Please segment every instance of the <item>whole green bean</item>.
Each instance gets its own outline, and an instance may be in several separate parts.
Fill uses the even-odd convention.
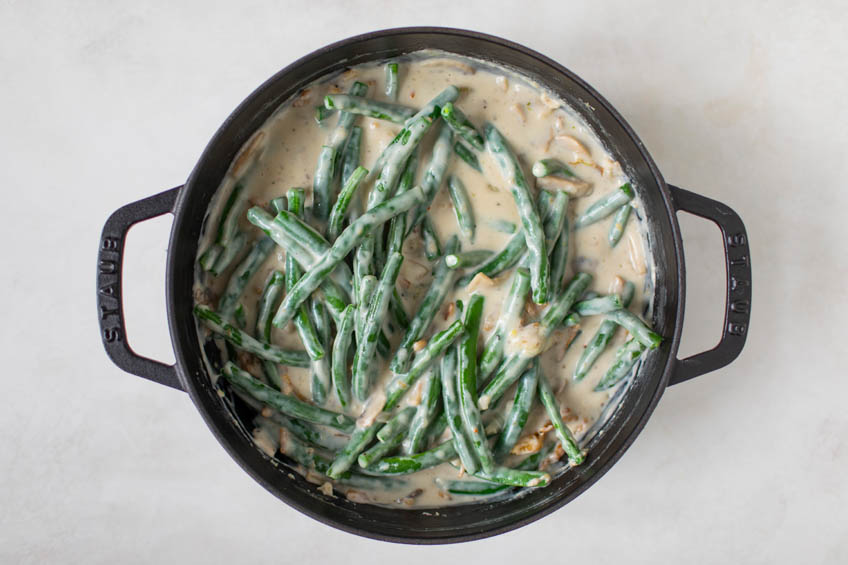
[[[217,230],[216,239],[215,243],[219,245],[223,248],[227,247],[238,231],[238,221],[245,203],[246,199],[244,195],[244,182],[241,180],[236,182],[222,210]]]
[[[413,347],[416,341],[421,340],[452,287],[453,277],[453,271],[447,267],[446,263],[443,259],[438,264],[434,272],[433,279],[427,292],[418,307],[416,312],[395,353],[390,365],[392,372],[401,373],[407,370],[411,361]],[[447,243],[446,252],[451,255],[458,246],[458,239],[454,236]]]
[[[660,345],[663,339],[660,335],[652,331],[638,316],[627,310],[621,309],[607,314],[608,319],[625,328],[636,340],[649,349],[655,349]]]
[[[414,415],[416,410],[414,406],[406,406],[398,411],[386,424],[379,429],[376,435],[379,442],[387,442],[399,434],[407,430]]]
[[[218,276],[228,268],[244,248],[247,241],[247,237],[245,233],[241,231],[237,231],[230,242],[226,247],[216,247],[221,250],[215,259],[214,263],[207,269],[214,276]],[[211,262],[210,257],[206,257],[206,262]]]
[[[363,469],[367,469],[399,447],[402,443],[405,432],[405,430],[387,439],[387,441],[378,441],[364,452],[359,455],[357,461],[359,466]]]
[[[532,167],[532,172],[535,177],[545,177],[551,175],[560,176],[566,178],[577,178],[577,175],[564,163],[556,159],[551,158],[547,159],[543,159],[535,162]]]
[[[410,455],[419,452],[423,446],[426,434],[437,411],[441,397],[441,382],[439,366],[434,364],[425,378],[422,397],[410,424],[408,433],[402,444],[404,454]]]
[[[594,390],[599,391],[605,390],[611,388],[631,373],[634,366],[646,349],[647,347],[634,338],[630,338],[617,352],[614,361],[596,386]]]
[[[523,233],[516,233],[507,244],[504,249],[490,257],[489,259],[462,277],[457,282],[457,286],[466,286],[477,274],[481,273],[491,278],[496,276],[515,265],[526,250],[525,237]]]
[[[568,260],[570,232],[569,223],[567,213],[563,223],[563,227],[557,240],[551,256],[551,272],[552,290],[555,296],[561,292],[564,282],[564,278]]]
[[[450,128],[441,123],[436,126],[438,131],[431,153],[431,159],[423,173],[422,186],[427,196],[424,203],[411,211],[408,215],[407,230],[410,231],[422,221],[428,215],[427,211],[431,205],[443,182],[450,159],[453,134]]]
[[[442,358],[440,375],[442,386],[442,397],[446,422],[451,431],[455,450],[459,455],[465,469],[470,473],[475,472],[479,466],[471,448],[471,443],[468,437],[463,423],[459,401],[459,393],[456,375],[457,371],[458,352],[456,348],[450,348]]]
[[[447,255],[445,257],[445,263],[447,267],[454,270],[467,268],[481,264],[493,255],[493,251],[479,249]]]
[[[616,212],[614,220],[610,227],[608,238],[611,247],[615,247],[621,239],[632,209],[632,205],[628,203],[623,206]]]
[[[450,198],[454,207],[455,214],[460,231],[467,239],[473,242],[475,236],[476,226],[476,222],[469,196],[464,184],[455,174],[448,177],[448,186]]]
[[[566,223],[567,210],[569,198],[568,194],[564,192],[557,192],[552,201],[547,216],[546,214],[544,225],[548,253],[552,254],[555,248],[555,245],[561,235]]]
[[[589,207],[575,222],[575,228],[580,228],[592,224],[605,218],[614,213],[622,206],[628,203],[634,198],[635,194],[629,183],[625,183],[621,187],[598,200]]]
[[[425,255],[429,261],[433,261],[439,258],[442,254],[442,247],[437,234],[428,213],[425,213],[422,218],[421,223],[421,234],[424,246]]]
[[[518,439],[526,423],[531,408],[535,400],[538,377],[538,369],[539,363],[536,363],[520,377],[512,406],[507,416],[504,428],[497,440],[493,450],[495,459],[501,461],[508,455]]]
[[[542,403],[546,410],[548,416],[552,423],[558,439],[570,462],[575,465],[580,465],[585,460],[585,455],[581,450],[571,431],[563,421],[561,416],[559,404],[550,386],[546,377],[540,370],[538,381],[539,396]]]
[[[465,307],[463,324],[465,328],[465,332],[458,344],[458,358],[457,383],[460,411],[466,435],[470,440],[483,472],[488,473],[494,471],[494,458],[488,444],[485,431],[477,405],[477,349],[479,330],[481,324],[484,301],[484,297],[474,292],[470,297]]]
[[[341,181],[343,186],[347,183],[353,173],[360,165],[361,142],[362,130],[360,126],[353,126],[350,131],[349,137],[342,154],[341,169]]]
[[[233,272],[218,305],[218,311],[225,318],[230,319],[233,314],[242,295],[250,280],[256,273],[275,246],[274,241],[267,237],[263,237],[254,246]]]
[[[283,327],[293,316],[296,308],[303,303],[347,254],[366,237],[373,227],[384,223],[393,216],[406,211],[422,201],[424,197],[423,191],[419,186],[369,210],[348,226],[339,236],[328,251],[316,262],[308,273],[303,276],[283,300],[273,321],[274,326]]]
[[[602,296],[594,298],[583,300],[574,304],[573,308],[576,313],[582,316],[589,316],[593,315],[606,314],[622,308],[622,303],[620,298],[614,294]]]
[[[389,309],[393,320],[397,325],[397,330],[405,332],[408,328],[410,323],[409,317],[407,313],[396,287],[392,290],[392,294],[390,298]]]
[[[530,281],[529,270],[522,268],[518,268],[513,276],[512,283],[500,316],[492,333],[486,343],[480,359],[479,370],[479,376],[481,380],[486,379],[498,365],[503,357],[503,351],[508,331],[517,326],[525,304],[527,294],[530,288]]]
[[[525,178],[517,159],[504,138],[494,125],[488,123],[485,127],[486,147],[499,166],[505,181],[509,183],[522,223],[526,246],[528,251],[531,276],[532,298],[538,305],[548,302],[549,264],[544,231]]]
[[[479,162],[477,155],[460,141],[456,141],[453,146],[454,153],[461,159],[471,167],[479,172],[482,172],[482,168]]]
[[[340,192],[338,198],[333,206],[329,217],[327,229],[327,237],[331,240],[335,240],[342,231],[345,218],[352,199],[360,184],[367,174],[368,170],[360,166],[351,172]]]
[[[345,310],[333,344],[331,369],[332,375],[332,380],[338,401],[342,407],[346,408],[350,401],[350,385],[348,379],[348,356],[355,323],[355,305],[348,305]]]
[[[285,288],[285,278],[283,273],[277,270],[273,270],[270,274],[263,288],[263,291],[257,303],[256,312],[257,310],[254,333],[259,339],[265,342],[270,342],[271,338],[271,316],[274,308],[277,302],[280,298]]]
[[[241,369],[231,362],[227,362],[223,368],[223,376],[232,384],[261,402],[267,404],[276,410],[287,416],[308,422],[329,426],[347,433],[353,430],[354,423],[353,419],[343,414],[335,413],[302,401],[293,396],[284,394],[263,384],[249,373]]]
[[[332,463],[326,474],[331,478],[337,479],[347,472],[359,456],[374,439],[378,428],[378,424],[373,423],[365,426],[357,426],[352,433],[349,441],[342,450],[336,457]]]
[[[311,389],[313,400],[316,404],[324,404],[331,384],[331,375],[330,356],[326,353],[322,358],[311,362]],[[310,318],[314,327],[323,351],[329,351],[331,344],[331,331],[329,317],[322,301],[315,299],[310,301]]]
[[[451,101],[444,105],[441,111],[442,118],[455,133],[464,139],[475,148],[479,150],[484,150],[484,141],[482,136],[476,128],[465,115],[463,112],[454,106]]]
[[[198,304],[194,308],[195,315],[207,327],[215,333],[221,336],[236,347],[263,359],[293,367],[309,367],[309,359],[306,352],[286,350],[272,344],[262,343],[225,321],[222,316],[206,306]]]
[[[490,472],[480,471],[474,475],[489,481],[511,486],[522,487],[543,487],[548,485],[551,479],[550,475],[546,472],[530,470],[521,470],[504,467],[496,467]]]
[[[324,99],[326,109],[336,109],[373,118],[401,124],[416,114],[416,110],[399,104],[384,102],[367,98],[341,94],[327,94]]]

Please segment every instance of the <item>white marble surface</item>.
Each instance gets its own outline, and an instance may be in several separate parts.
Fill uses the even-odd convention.
[[[842,2],[679,2],[554,2],[514,12],[513,3],[391,2],[196,2],[14,2],[0,2],[0,226],[5,244],[0,279],[5,317],[0,332],[4,362],[0,416],[0,563],[346,563],[354,556],[378,563],[516,562],[544,556],[575,563],[843,563],[848,562],[848,410],[848,373],[844,358],[848,256],[844,245],[846,197],[848,16]],[[123,373],[108,362],[99,343],[94,304],[95,249],[103,220],[118,206],[183,182],[212,132],[244,96],[279,68],[330,41],[373,29],[414,24],[451,25],[498,34],[543,52],[575,71],[602,92],[638,131],[669,181],[728,203],[741,214],[749,229],[754,269],[754,312],[747,349],[732,366],[669,390],[634,446],[600,483],[565,508],[529,527],[486,541],[448,547],[412,548],[360,539],[319,524],[279,503],[239,469],[212,438],[186,396]],[[171,357],[165,329],[163,277],[168,218],[139,227],[132,235],[126,283],[132,343],[141,351],[166,360]],[[683,218],[690,282],[683,353],[705,349],[718,339],[722,279],[718,233],[701,221]]]

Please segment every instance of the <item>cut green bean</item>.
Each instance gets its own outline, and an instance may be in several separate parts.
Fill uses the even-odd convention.
[[[580,381],[586,376],[598,358],[606,348],[613,336],[618,324],[606,318],[600,325],[598,330],[586,346],[583,351],[576,365],[573,377],[575,381]],[[625,308],[629,307],[635,292],[635,285],[628,281],[624,286],[620,300],[621,304]]]
[[[309,359],[305,351],[286,350],[272,344],[262,343],[225,321],[222,316],[206,306],[197,304],[194,309],[195,316],[208,328],[225,339],[235,347],[264,359],[292,367],[309,367]]]
[[[329,109],[322,105],[320,106],[316,106],[314,115],[316,123],[319,125],[322,125],[323,121],[333,113],[333,111]]]
[[[445,257],[445,262],[448,268],[455,270],[477,266],[490,258],[494,253],[492,250],[474,250],[447,255]]]
[[[433,336],[424,348],[417,353],[408,372],[404,374],[397,374],[386,388],[386,401],[384,410],[391,410],[415,382],[442,354],[453,342],[461,336],[464,331],[464,327],[461,321],[456,320],[444,330]]]
[[[476,275],[481,273],[490,278],[493,278],[516,264],[526,250],[525,237],[523,233],[517,233],[510,240],[504,249],[490,257],[489,259],[462,277],[457,282],[457,286],[466,286]]]
[[[532,172],[535,177],[545,177],[551,175],[560,176],[566,178],[578,178],[576,174],[564,163],[556,159],[550,158],[536,161],[532,167]]]
[[[457,457],[457,451],[455,447],[455,440],[451,439],[440,444],[430,450],[412,455],[404,455],[384,458],[368,471],[372,470],[383,475],[397,475],[413,473],[423,469],[433,467]]]
[[[460,141],[456,141],[453,146],[454,153],[461,159],[471,167],[479,172],[482,172],[482,168],[479,162],[477,155]]]
[[[353,173],[360,165],[360,159],[362,131],[361,127],[357,126],[353,126],[350,131],[349,137],[342,154],[341,163],[341,181],[343,186],[347,183]]]
[[[246,329],[247,322],[246,321],[246,313],[243,304],[239,303],[236,307],[234,314],[235,323],[239,329],[244,330]]]
[[[652,331],[638,316],[627,310],[621,309],[608,314],[606,318],[625,328],[636,340],[649,349],[655,349],[660,345],[663,339],[660,335]]]
[[[389,308],[391,316],[395,324],[397,324],[397,330],[405,332],[408,328],[410,323],[409,317],[404,306],[396,287],[394,288],[390,299]]]
[[[582,316],[587,316],[605,314],[623,308],[622,303],[620,298],[614,294],[602,296],[594,298],[583,300],[574,304],[573,308],[576,313]]]
[[[341,94],[327,94],[324,99],[325,108],[335,109],[386,121],[402,124],[416,114],[416,110],[399,104],[384,102],[367,98]]]
[[[385,90],[386,96],[392,100],[397,100],[399,87],[398,74],[398,63],[387,63],[385,69]]]
[[[424,199],[423,189],[417,187],[367,211],[344,230],[329,249],[299,281],[283,300],[273,321],[274,326],[283,327],[293,316],[297,307],[304,302],[351,250],[363,240],[374,226],[381,225],[395,215],[405,212]]]
[[[628,203],[621,207],[615,215],[613,222],[610,227],[608,239],[611,248],[617,245],[621,238],[632,210],[632,205]]]
[[[434,365],[426,376],[422,387],[423,391],[421,400],[410,423],[409,431],[403,442],[403,453],[409,455],[419,452],[424,445],[424,441],[428,430],[436,414],[441,398],[441,382],[439,365]]]
[[[366,399],[377,368],[375,361],[377,342],[392,294],[403,259],[403,255],[399,253],[393,253],[386,263],[378,285],[370,301],[370,305],[365,319],[363,323],[363,339],[359,340],[353,366],[352,379],[352,386],[354,397],[361,401]]]
[[[552,254],[555,249],[555,245],[563,230],[566,224],[566,220],[569,197],[567,193],[563,192],[557,192],[551,201],[549,210],[545,218],[544,227],[548,253]]]
[[[407,230],[411,230],[423,220],[443,182],[450,159],[453,134],[451,130],[442,123],[436,125],[438,132],[431,153],[431,159],[423,173],[422,186],[426,194],[426,201],[410,213]]]
[[[377,439],[381,442],[385,442],[390,440],[399,434],[406,431],[416,411],[415,407],[411,406],[406,406],[398,411],[385,425],[380,428],[376,435]]]
[[[378,441],[364,452],[359,455],[357,461],[358,465],[363,469],[367,469],[386,456],[397,449],[402,443],[405,431],[404,429],[402,432],[388,438],[387,441]]]
[[[285,275],[276,269],[270,273],[257,304],[256,311],[257,312],[254,333],[261,341],[267,342],[271,342],[271,317],[275,307],[283,292],[285,287]]]
[[[206,249],[201,255],[198,262],[203,271],[211,271],[224,250],[222,246],[214,243]]]
[[[494,459],[487,440],[485,431],[477,404],[477,349],[479,330],[481,324],[484,301],[484,296],[473,292],[465,307],[463,323],[465,332],[458,344],[457,383],[460,411],[466,435],[469,439],[484,473],[491,473],[494,469]]]
[[[513,276],[512,283],[504,304],[499,318],[491,335],[488,340],[480,357],[479,372],[479,378],[484,381],[497,366],[503,357],[504,346],[508,331],[518,326],[521,315],[523,311],[530,285],[530,279],[529,270],[522,268],[518,268]]]
[[[567,268],[570,240],[570,233],[569,222],[566,214],[563,225],[551,256],[551,279],[552,291],[556,296],[561,292],[564,282],[565,273]]]
[[[404,240],[408,232],[406,228],[408,214],[401,214],[392,218],[390,223],[388,253],[397,252],[402,252]],[[418,150],[416,149],[409,158],[399,182],[396,194],[401,194],[407,191],[413,186],[418,166]]]
[[[321,358],[311,362],[311,389],[313,401],[317,404],[323,404],[326,400],[328,391],[331,385],[331,375],[330,356],[326,354]],[[310,309],[310,318],[314,327],[323,351],[330,351],[331,331],[329,317],[322,301],[313,298],[309,301]]]
[[[433,279],[427,292],[418,307],[416,313],[410,322],[409,326],[403,337],[391,362],[391,370],[396,373],[404,373],[410,365],[414,343],[421,340],[452,287],[453,279],[453,271],[447,267],[445,260],[441,260],[434,271]],[[458,246],[458,239],[454,236],[447,242],[446,251],[449,255],[454,252]]]
[[[538,369],[539,363],[536,363],[520,377],[512,406],[507,416],[503,430],[497,440],[493,450],[493,454],[496,460],[501,461],[507,456],[515,445],[526,423],[531,408],[535,400],[538,378]]]
[[[234,186],[222,210],[221,217],[218,225],[215,243],[219,245],[223,248],[226,248],[238,231],[238,222],[244,206],[246,199],[244,195],[244,185],[243,181],[238,181]]]
[[[516,487],[542,487],[547,486],[550,482],[551,478],[548,473],[540,471],[511,469],[506,467],[496,467],[490,472],[480,471],[474,476],[493,482]]]
[[[498,400],[503,394],[523,373],[535,357],[535,355],[518,352],[510,355],[503,361],[480,395],[478,405],[481,410],[486,410]],[[552,332],[561,325],[571,307],[579,296],[585,291],[592,279],[591,275],[582,272],[576,274],[564,292],[544,311],[541,321],[541,338],[546,341]]]
[[[488,223],[492,229],[502,233],[510,234],[514,234],[517,230],[517,226],[513,223],[506,220],[500,219],[496,219],[492,220],[489,220]]]
[[[455,214],[461,233],[469,240],[473,242],[476,230],[476,222],[469,196],[464,184],[456,175],[450,175],[448,179],[448,185],[450,198],[454,207]]]
[[[525,242],[529,255],[529,264],[531,275],[532,298],[538,305],[548,302],[548,289],[550,276],[545,234],[528,186],[520,165],[515,155],[509,148],[505,139],[493,124],[485,125],[486,147],[497,163],[505,180],[509,185],[521,218]]]
[[[364,325],[366,320],[371,298],[378,284],[378,279],[373,275],[366,275],[361,280],[357,306],[356,333],[358,342],[365,339],[364,330]]]
[[[589,207],[575,222],[575,228],[580,228],[592,224],[605,218],[614,213],[625,204],[630,202],[634,198],[635,194],[629,183],[625,183],[619,188],[598,200]]]
[[[358,426],[353,430],[350,440],[336,457],[332,463],[326,474],[331,478],[336,479],[340,477],[349,470],[358,457],[374,439],[379,425],[373,422],[372,424],[364,426]]]
[[[345,218],[352,199],[360,184],[367,174],[368,170],[360,166],[355,169],[350,175],[342,188],[329,216],[327,231],[327,237],[331,240],[335,240],[342,231]]]
[[[275,245],[269,237],[263,237],[254,246],[233,272],[218,305],[218,311],[225,319],[230,319],[234,313],[240,299],[248,283],[268,256]]]
[[[619,382],[630,374],[634,366],[647,348],[635,338],[630,338],[617,352],[614,361],[594,389],[596,391],[606,390],[614,386]]]
[[[478,469],[478,464],[471,447],[471,443],[465,432],[459,401],[459,394],[456,377],[458,353],[456,348],[450,348],[442,358],[440,375],[442,386],[442,397],[447,424],[451,431],[453,444],[456,453],[458,453],[466,471],[472,473]]]
[[[219,247],[221,250],[214,262],[214,264],[208,269],[213,276],[218,276],[228,268],[244,248],[248,238],[244,232],[238,231],[233,237],[229,244],[225,247]]]
[[[444,120],[453,131],[478,150],[484,150],[484,142],[483,137],[462,111],[455,107],[451,101],[442,107],[441,114]]]
[[[355,305],[348,305],[345,310],[333,344],[331,369],[332,375],[332,380],[338,401],[343,408],[347,407],[350,401],[350,384],[348,378],[348,358],[355,322]]]
[[[538,385],[539,397],[553,426],[558,439],[570,462],[574,465],[579,465],[584,462],[585,457],[572,433],[562,419],[559,404],[554,394],[546,377],[540,370]]]
[[[442,254],[442,248],[436,231],[429,216],[426,212],[421,219],[421,233],[425,255],[429,261],[433,261],[439,258]]]
[[[249,373],[241,369],[231,362],[227,362],[223,368],[223,376],[232,384],[259,401],[269,405],[269,406],[287,416],[308,422],[329,426],[347,433],[351,432],[354,427],[353,419],[343,414],[335,413],[302,401],[293,396],[284,394],[263,384]]]

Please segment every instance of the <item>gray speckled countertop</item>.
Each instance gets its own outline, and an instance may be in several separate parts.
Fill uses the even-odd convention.
[[[180,2],[157,8],[138,2],[5,2],[0,5],[0,182],[4,196],[0,219],[5,242],[0,284],[4,297],[2,397],[0,407],[0,563],[347,563],[355,555],[376,563],[516,563],[543,556],[570,563],[844,563],[848,561],[848,409],[848,373],[844,360],[848,255],[844,247],[848,140],[847,16],[842,2],[726,2],[685,6],[678,2],[556,2],[510,15],[511,3],[394,2],[266,2],[236,3]],[[251,90],[288,63],[320,46],[355,33],[412,24],[465,27],[496,34],[537,49],[578,73],[613,103],[641,136],[668,181],[727,203],[740,213],[748,228],[754,272],[753,317],[747,349],[732,366],[669,390],[633,447],[600,482],[568,506],[531,526],[487,541],[440,548],[410,548],[360,539],[314,522],[282,504],[242,472],[215,441],[185,395],[125,374],[108,362],[99,343],[94,304],[95,249],[104,218],[118,206],[182,183],[216,127]],[[131,342],[139,351],[164,360],[172,359],[164,314],[164,260],[170,221],[166,216],[132,230],[125,285]],[[711,347],[719,334],[723,279],[719,233],[707,223],[681,215],[690,278],[682,355]]]

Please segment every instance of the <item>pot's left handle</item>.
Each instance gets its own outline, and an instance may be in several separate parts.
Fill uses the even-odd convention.
[[[134,224],[172,212],[181,186],[124,206],[114,212],[105,223],[99,244],[97,267],[97,304],[101,338],[107,354],[118,367],[130,373],[182,391],[175,367],[136,354],[127,341],[122,298],[122,273],[124,249],[127,232]]]

